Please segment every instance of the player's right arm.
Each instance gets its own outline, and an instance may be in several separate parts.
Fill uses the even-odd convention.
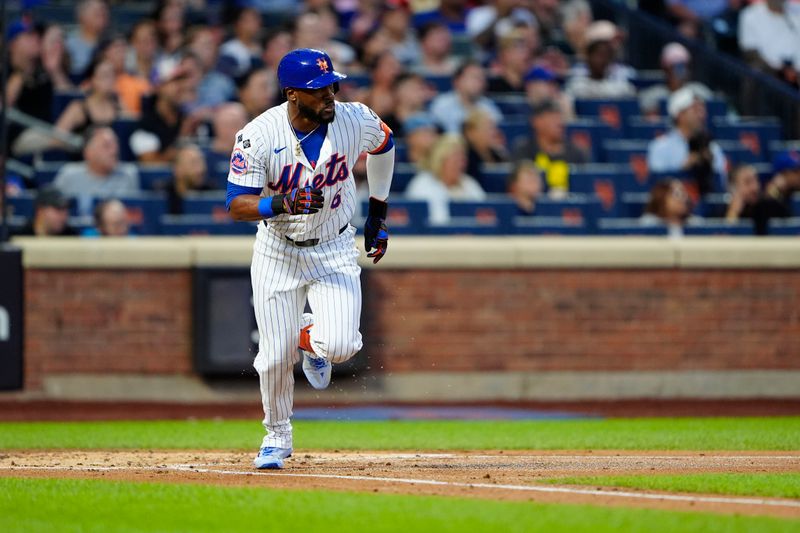
[[[227,187],[226,207],[235,221],[253,221],[270,218],[282,214],[310,214],[318,212],[324,203],[321,189],[306,187],[292,190],[285,194],[278,194],[265,198],[263,194],[267,171],[264,161],[267,150],[258,133],[251,128],[247,127],[236,134],[236,142],[232,152]]]

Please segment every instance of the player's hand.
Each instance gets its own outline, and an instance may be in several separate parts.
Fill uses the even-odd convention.
[[[308,186],[301,188],[292,190],[283,196],[283,212],[291,215],[300,214],[306,215],[316,213],[322,208],[324,203],[323,192],[321,189]]]
[[[368,253],[374,248],[372,252],[367,254],[368,257],[373,259],[374,264],[378,263],[385,254],[388,247],[388,230],[385,222],[388,206],[386,202],[371,197],[369,201],[369,213],[366,219],[364,230],[365,244],[365,249]]]

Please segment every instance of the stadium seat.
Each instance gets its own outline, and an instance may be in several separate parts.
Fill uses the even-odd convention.
[[[720,140],[715,141],[717,142],[731,165],[742,164],[752,164],[764,162],[766,155],[766,150],[759,153],[754,153],[749,146],[745,146],[738,140]]]
[[[391,198],[389,204],[387,216],[387,224],[392,234],[418,234],[423,233],[428,221],[428,203],[424,201],[414,200],[408,200],[400,198]],[[361,201],[361,213],[367,213],[369,201],[366,199]]]
[[[160,219],[161,234],[174,236],[187,235],[254,235],[256,231],[256,224],[253,222],[221,222],[215,221],[211,215],[162,215]]]
[[[665,76],[663,70],[657,69],[659,70],[637,70],[636,77],[630,81],[638,90],[642,90],[651,86],[665,83]]]
[[[190,192],[185,195],[183,201],[183,214],[210,215],[215,222],[224,222],[232,220],[225,206],[226,199],[226,195],[225,191],[205,191],[201,192]]]
[[[622,132],[614,129],[595,118],[580,118],[572,121],[566,125],[566,136],[575,145],[589,153],[591,162],[605,162],[605,154],[603,150],[603,141],[607,139],[616,139],[621,137]]]
[[[51,105],[52,120],[53,122],[57,121],[68,105],[74,100],[86,98],[84,92],[76,89],[77,90],[55,91],[53,94]]]
[[[627,118],[626,131],[628,139],[641,139],[649,141],[669,131],[672,127],[669,119],[664,118],[652,119],[641,116],[632,116]]]
[[[689,236],[723,236],[746,235],[753,235],[754,231],[754,227],[752,221],[747,220],[736,223],[730,223],[722,219],[706,219],[698,224],[687,224],[684,228],[684,235]]]
[[[140,181],[140,187],[144,190],[164,190],[172,181],[172,170],[171,166],[158,164],[158,165],[138,165]]]
[[[500,235],[507,234],[507,229],[503,227],[498,223],[486,220],[482,220],[469,216],[460,217],[454,215],[447,224],[441,225],[428,225],[425,229],[426,235]]]
[[[491,197],[484,201],[476,202],[451,201],[449,205],[451,218],[470,218],[480,224],[497,226],[501,233],[510,233],[512,226],[512,219],[516,216],[518,209],[516,205],[513,201],[506,197],[493,198]]]
[[[565,220],[561,217],[541,216],[518,216],[513,219],[513,233],[519,235],[584,235],[590,234],[595,231],[587,225],[585,220],[579,219]]]
[[[166,194],[159,192],[151,192],[147,191],[136,195],[128,195],[117,198],[126,205],[130,225],[137,229],[137,233],[144,235],[155,235],[160,233],[159,220],[167,211],[167,203]],[[94,205],[96,206],[101,200],[95,198]]]
[[[119,156],[121,161],[131,162],[136,161],[136,157],[133,153],[130,147],[130,140],[131,136],[138,126],[138,121],[131,119],[117,119],[112,124],[112,128],[118,137],[119,143]]]
[[[576,114],[580,117],[595,117],[621,135],[625,133],[625,117],[640,115],[639,101],[634,98],[627,98],[625,99],[577,99],[575,102],[575,108]]]
[[[667,228],[664,224],[649,226],[643,225],[638,218],[619,218],[615,219],[599,219],[597,228],[598,234],[612,236],[667,236]]]
[[[63,164],[57,164],[50,162],[52,163],[41,163],[35,166],[34,175],[34,181],[38,189],[52,182]]]
[[[796,217],[784,219],[770,219],[769,224],[769,234],[775,236],[796,236],[800,235],[800,218]],[[794,213],[799,214],[796,210]]]
[[[507,189],[507,180],[513,169],[513,165],[508,163],[491,163],[481,165],[481,175],[480,183],[485,192],[492,194],[496,194],[505,193]]]
[[[36,194],[34,191],[28,191],[26,190],[15,196],[11,196],[7,198],[10,208],[8,215],[29,218],[34,215]]]
[[[391,192],[404,192],[412,178],[414,177],[417,172],[416,168],[411,163],[396,163],[394,169],[394,174],[392,179],[391,188]]]
[[[543,217],[561,220],[564,224],[569,226],[573,225],[589,228],[593,228],[602,210],[599,199],[593,195],[575,194],[569,194],[569,196],[563,199],[543,198],[537,200],[533,215],[534,218]]]
[[[227,185],[227,179],[230,166],[230,154],[215,152],[209,149],[204,149],[203,152],[206,160],[208,181],[214,188],[221,189],[226,189]]]
[[[442,93],[450,91],[452,88],[452,77],[445,75],[425,75],[424,77],[426,81],[434,87],[438,93]]]
[[[526,120],[532,110],[524,94],[490,93],[488,96],[498,107],[504,115],[508,117],[513,116],[525,117]]]
[[[749,149],[761,162],[768,157],[768,148],[771,142],[781,140],[781,129],[778,120],[761,117],[744,117],[736,119],[729,119],[725,117],[717,117],[712,122],[712,131],[715,138],[721,140],[736,140]]]
[[[650,141],[646,140],[618,140],[613,139],[604,141],[603,146],[608,163],[627,165],[634,175],[639,183],[643,184],[647,182],[648,171],[647,160],[648,146]]]
[[[531,134],[532,134],[528,118],[515,117],[517,118],[505,118],[499,125],[499,127],[506,139],[506,144],[513,149],[515,146],[523,140],[530,138]]]
[[[649,193],[635,192],[624,192],[621,197],[621,205],[620,212],[624,217],[633,218],[637,218],[643,214],[643,210],[649,199]]]
[[[621,194],[626,191],[645,192],[649,191],[647,176],[640,178],[633,173],[628,165],[622,164],[591,164],[572,166],[570,170],[570,191],[585,194],[593,194],[599,201],[599,216],[624,216],[621,201]]]

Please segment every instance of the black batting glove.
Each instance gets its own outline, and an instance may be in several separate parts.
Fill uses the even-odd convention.
[[[385,221],[387,214],[388,205],[386,202],[370,197],[369,202],[369,212],[364,226],[365,249],[368,253],[374,248],[372,252],[367,254],[368,257],[373,259],[374,264],[378,263],[385,254],[388,247],[388,230]]]
[[[288,214],[293,215],[300,214],[304,215],[317,213],[323,207],[324,203],[323,191],[318,188],[314,188],[308,186],[301,188],[292,190],[288,193],[273,196],[272,205],[274,214]]]

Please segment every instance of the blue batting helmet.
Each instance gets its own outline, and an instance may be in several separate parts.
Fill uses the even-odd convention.
[[[277,69],[277,74],[281,90],[288,88],[316,89],[335,84],[347,76],[333,70],[332,62],[328,54],[320,50],[308,48],[292,50],[282,58]]]

